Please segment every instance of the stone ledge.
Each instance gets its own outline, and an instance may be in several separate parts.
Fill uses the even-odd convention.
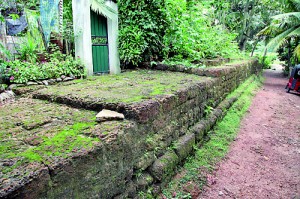
[[[188,156],[191,152],[193,149],[194,144],[195,146],[195,134],[189,134],[180,138],[175,144],[174,149],[176,153],[179,158],[179,161],[181,161],[188,157]]]
[[[202,68],[194,68],[188,67],[181,65],[172,65],[172,66],[160,63],[155,66],[154,67],[155,70],[169,71],[178,72],[182,72],[191,74],[195,74],[200,76],[215,77],[221,77],[228,74],[236,72],[237,68],[246,67],[250,66],[251,65],[258,64],[258,62],[255,58],[251,60],[247,61],[241,61],[238,63],[230,63],[216,67]]]
[[[177,155],[172,151],[168,151],[167,153],[155,161],[149,170],[151,175],[158,181],[161,182],[164,180],[165,180],[174,174],[174,170],[179,162],[179,159]]]

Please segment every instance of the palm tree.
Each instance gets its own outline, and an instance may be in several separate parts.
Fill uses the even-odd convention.
[[[286,7],[291,11],[286,13],[273,16],[270,25],[266,27],[258,33],[258,36],[265,36],[265,40],[267,41],[266,50],[273,51],[277,51],[280,47],[284,47],[288,49],[288,63],[290,67],[292,54],[293,51],[294,57],[298,60],[300,60],[300,45],[299,41],[300,37],[300,0],[289,0]]]

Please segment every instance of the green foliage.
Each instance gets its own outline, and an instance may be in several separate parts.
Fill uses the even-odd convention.
[[[141,62],[143,61],[142,56],[141,56],[145,51],[146,47],[147,49],[147,44],[144,38],[145,38],[144,34],[137,26],[133,26],[133,27],[128,26],[123,28],[119,35],[122,41],[119,46],[120,54],[120,58],[124,64],[130,64],[136,65]]]
[[[231,31],[237,33],[236,41],[238,42],[240,50],[246,50],[248,51],[255,47],[253,40],[257,40],[256,35],[265,25],[269,23],[271,16],[278,14],[280,9],[285,2],[282,0],[275,1],[267,0],[242,0],[238,1],[226,0],[206,0],[209,4],[215,8],[215,12],[213,16],[216,20],[216,24],[221,24],[227,27]]]
[[[12,57],[12,55],[10,51],[4,47],[4,46],[0,40],[0,55],[4,55],[5,58],[11,59]],[[1,64],[1,59],[0,62]]]
[[[285,13],[273,16],[269,25],[265,27],[262,31],[259,32],[259,35],[264,37],[265,41],[267,42],[266,49],[273,51],[271,52],[275,52],[278,50],[280,54],[284,54],[287,56],[282,59],[288,61],[288,65],[290,66],[294,63],[299,62],[300,58],[300,41],[300,2],[297,0],[289,0],[286,5],[285,11],[290,11]]]
[[[29,31],[26,35],[26,36],[23,41],[20,45],[19,50],[18,48],[19,54],[17,58],[21,60],[22,61],[27,61],[33,63],[35,63],[37,58],[37,54],[36,56],[37,50],[37,44],[35,40],[30,34]]]
[[[213,12],[212,8],[202,3],[193,4],[191,7],[187,7],[186,1],[180,0],[173,1],[169,0],[166,0],[165,13],[166,11],[168,19],[170,25],[167,30],[164,40],[166,57],[176,56],[179,60],[183,58],[187,58],[192,61],[204,58],[212,58],[222,56],[227,57],[238,52],[236,43],[232,42],[235,37],[235,34],[231,34],[220,26],[212,26],[214,19],[209,17],[209,13]]]
[[[162,44],[163,38],[164,33],[167,26],[166,19],[165,15],[163,11],[164,5],[164,0],[135,1],[135,0],[122,0],[118,1],[119,7],[119,22],[120,28],[119,37],[120,57],[123,64],[128,65],[136,65],[142,61],[149,61],[157,59],[161,54],[163,46]]]
[[[37,0],[16,0],[16,3],[18,3],[22,5],[27,8],[36,9],[38,9],[39,3],[41,1]]]
[[[152,0],[150,1],[119,1],[120,26],[119,41],[120,58],[123,64],[128,65],[137,65],[141,62],[146,61],[154,61],[164,59],[171,59],[174,61],[182,61],[182,59],[188,59],[190,62],[204,58],[228,57],[232,54],[238,54],[237,44],[233,41],[236,35],[231,33],[222,26],[214,26],[214,19],[210,17],[210,13],[214,12],[211,6],[205,3],[189,4],[184,0]]]
[[[71,75],[76,77],[80,77],[85,76],[85,71],[84,67],[79,59],[75,59],[70,56],[66,56],[64,60],[54,59],[49,62],[45,62],[40,64],[38,63],[32,63],[24,61],[17,60],[9,62],[5,62],[1,65],[3,69],[4,68],[8,68],[7,72],[6,72],[5,76],[10,78],[10,82],[15,83],[26,83],[29,81],[36,81],[45,79],[56,78],[60,77],[62,75],[67,75],[67,76]]]
[[[277,53],[268,53],[268,54],[264,56],[260,54],[261,55],[258,55],[260,65],[261,63],[263,67],[265,69],[270,69],[271,67],[271,65],[278,57]]]

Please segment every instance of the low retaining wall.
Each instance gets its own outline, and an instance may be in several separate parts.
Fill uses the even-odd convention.
[[[184,160],[192,151],[195,144],[201,142],[204,135],[226,111],[236,99],[234,98],[224,101],[225,97],[250,75],[261,70],[256,60],[241,63],[206,69],[193,69],[180,66],[169,67],[165,65],[159,64],[154,68],[158,70],[171,70],[212,77],[208,80],[176,92],[175,94],[127,106],[122,110],[126,117],[132,119],[128,126],[115,131],[102,143],[94,147],[93,151],[66,162],[57,164],[45,172],[41,171],[27,185],[4,198],[39,198],[138,198],[138,192],[152,187],[154,192],[158,193],[162,187],[170,180],[177,165],[182,164]],[[215,108],[211,115],[207,115],[209,107]]]

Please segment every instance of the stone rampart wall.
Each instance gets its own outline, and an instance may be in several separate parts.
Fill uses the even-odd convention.
[[[160,64],[156,66],[155,70],[171,70],[212,77],[208,80],[178,91],[174,94],[136,104],[132,106],[125,107],[124,115],[132,119],[129,125],[112,133],[102,143],[95,146],[93,151],[61,164],[53,165],[49,173],[41,173],[31,184],[35,186],[35,190],[23,189],[22,193],[17,194],[19,198],[30,198],[31,193],[40,198],[138,198],[139,191],[143,191],[151,186],[156,193],[167,183],[174,174],[174,169],[183,162],[193,150],[193,146],[202,141],[204,135],[216,122],[220,118],[224,115],[226,111],[236,99],[223,100],[231,92],[252,74],[261,70],[256,60],[207,69],[192,69],[179,66],[170,67]],[[208,115],[207,111],[210,107],[214,108],[212,113]]]

